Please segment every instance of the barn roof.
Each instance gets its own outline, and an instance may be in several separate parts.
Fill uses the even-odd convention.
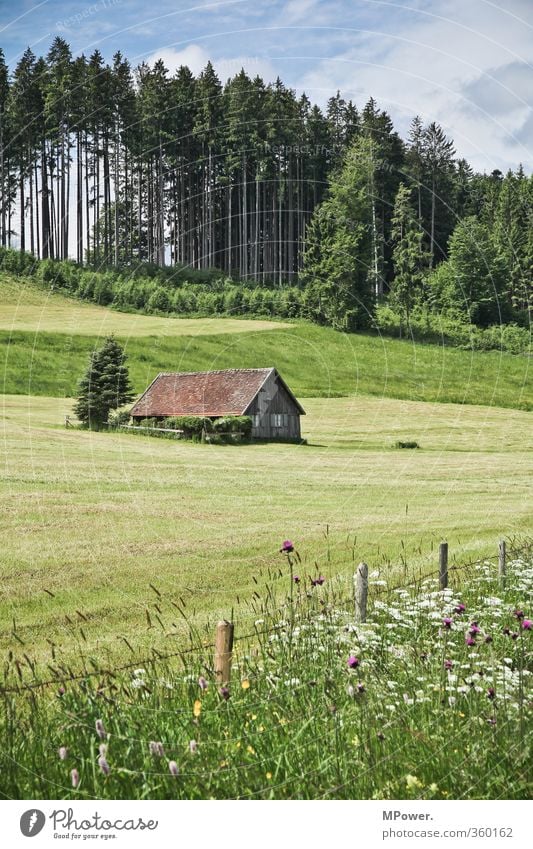
[[[275,373],[301,413],[305,412],[274,367],[261,369],[237,369],[202,372],[172,373],[161,373],[157,376],[131,410],[131,415],[146,417],[187,415],[216,417],[228,415],[244,415],[246,411],[271,373]]]

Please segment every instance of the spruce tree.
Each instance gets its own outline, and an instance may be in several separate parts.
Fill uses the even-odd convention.
[[[124,350],[114,337],[110,336],[105,341],[101,348],[92,352],[86,373],[80,380],[78,390],[78,398],[74,411],[79,420],[92,429],[98,430],[108,419],[109,412],[131,401],[134,397],[125,360]]]
[[[423,232],[411,203],[411,191],[405,184],[401,183],[397,194],[393,212],[391,233],[394,245],[393,252],[394,278],[391,289],[390,298],[391,303],[402,311],[408,325],[413,307],[421,297],[424,277],[425,272],[429,263],[429,255],[422,249]]]

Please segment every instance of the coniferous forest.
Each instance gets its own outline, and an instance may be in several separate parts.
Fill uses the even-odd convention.
[[[476,174],[438,124],[413,117],[408,139],[401,139],[390,117],[373,99],[358,105],[336,93],[323,110],[277,80],[272,84],[242,72],[223,83],[210,63],[196,78],[184,65],[172,76],[161,61],[135,68],[119,52],[108,65],[97,50],[90,56],[73,56],[68,44],[58,36],[44,58],[27,49],[15,68],[8,68],[0,50],[0,265],[13,265],[10,248],[35,257],[42,279],[56,280],[79,297],[152,312],[245,313],[303,317],[347,331],[375,326],[377,314],[383,327],[408,327],[436,315],[469,327],[511,326],[527,336],[532,298],[533,256],[533,178],[520,167],[516,172]]]

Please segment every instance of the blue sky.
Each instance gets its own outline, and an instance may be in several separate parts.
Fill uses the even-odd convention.
[[[197,73],[210,58],[223,81],[244,66],[250,74],[283,81],[322,105],[338,89],[361,106],[372,94],[391,115],[403,136],[413,115],[419,113],[425,121],[437,120],[454,139],[459,153],[481,170],[514,167],[522,161],[529,173],[533,170],[533,0],[372,0],[197,0],[160,0],[152,5],[144,0],[80,0],[0,0],[0,43],[11,66],[29,44],[36,53],[46,52],[53,37],[58,33],[68,40],[75,54],[99,49],[108,60],[119,49],[135,64],[162,57],[170,70],[187,63]]]

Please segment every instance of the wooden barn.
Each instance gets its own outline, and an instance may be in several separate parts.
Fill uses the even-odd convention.
[[[169,416],[200,416],[214,419],[226,416],[250,416],[252,420],[252,439],[301,439],[300,417],[305,411],[275,368],[237,369],[203,372],[173,373],[159,373],[133,407],[130,414],[134,421],[149,418],[162,419]]]

